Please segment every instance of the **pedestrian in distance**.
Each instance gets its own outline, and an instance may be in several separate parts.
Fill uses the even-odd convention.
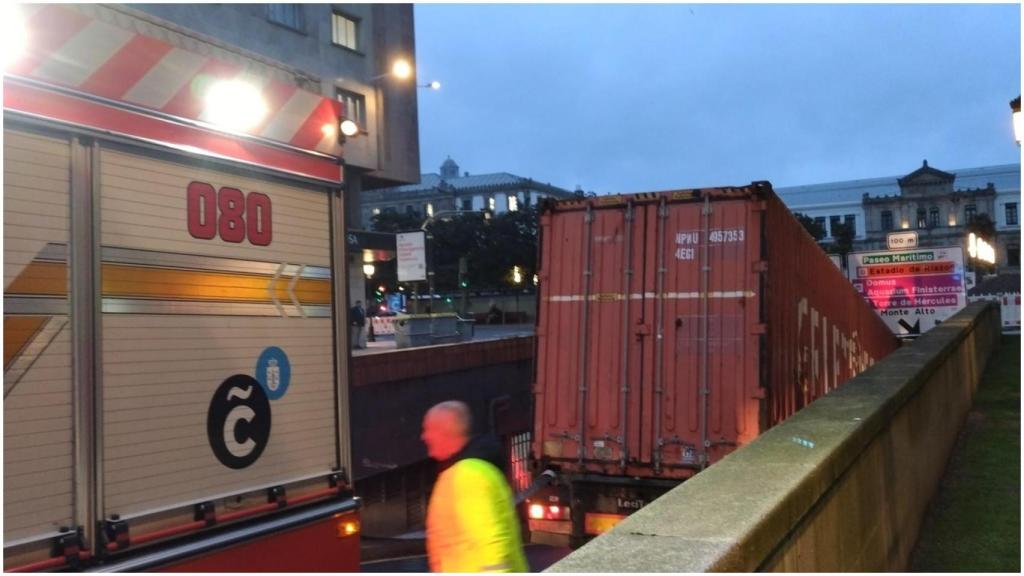
[[[350,324],[351,346],[354,348],[367,348],[365,329],[367,316],[361,300],[357,300],[354,306],[350,310]]]
[[[458,401],[447,401],[434,406],[424,415],[422,437],[430,457],[439,463],[439,472],[428,506],[426,526],[426,543],[429,566],[432,572],[528,572],[528,566],[523,549],[513,495],[504,475],[502,452],[499,443],[491,436],[471,437],[472,421],[468,405]]]

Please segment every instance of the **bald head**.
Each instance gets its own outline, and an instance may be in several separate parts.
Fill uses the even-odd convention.
[[[471,432],[472,422],[470,410],[465,403],[458,401],[447,401],[436,405],[429,410],[424,417],[421,438],[427,446],[428,455],[435,460],[446,460],[460,451],[468,441]]]

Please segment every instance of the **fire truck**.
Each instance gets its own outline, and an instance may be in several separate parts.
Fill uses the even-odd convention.
[[[4,64],[3,99],[4,321],[4,571],[102,570],[107,571],[355,571],[359,566],[360,502],[352,493],[349,427],[345,233],[340,102],[305,90],[270,63],[210,45],[182,32],[102,5],[25,5],[6,18],[16,49]]]

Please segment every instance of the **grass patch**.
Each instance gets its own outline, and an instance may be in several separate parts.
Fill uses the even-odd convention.
[[[965,425],[961,432],[938,493],[929,506],[916,549],[911,558],[911,570],[917,572],[1020,572],[1021,563],[1020,530],[1020,387],[1021,336],[1003,336],[1000,347],[988,365]]]

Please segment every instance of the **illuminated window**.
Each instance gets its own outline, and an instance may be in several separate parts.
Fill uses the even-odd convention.
[[[372,211],[373,215],[378,215],[381,213],[381,209],[379,208],[373,208]]]
[[[496,205],[496,201],[494,197],[493,196],[488,198],[487,203],[488,209],[492,211],[492,213],[495,209]]]
[[[358,21],[347,16],[334,12],[332,16],[332,40],[334,44],[353,50],[358,50],[358,42],[357,38],[358,28]]]
[[[925,209],[917,209],[917,228],[922,229],[927,227],[927,213]]]
[[[513,212],[517,211],[519,206],[519,201],[517,195],[508,195],[508,211]]]
[[[345,117],[355,122],[362,131],[366,128],[365,103],[365,98],[363,95],[337,88],[336,99],[343,103]]]
[[[956,212],[952,210],[951,210],[948,215],[948,226],[953,227],[957,225],[957,219]]]
[[[425,206],[425,211],[428,217],[433,217],[434,213],[434,209],[432,203],[427,203]]]

